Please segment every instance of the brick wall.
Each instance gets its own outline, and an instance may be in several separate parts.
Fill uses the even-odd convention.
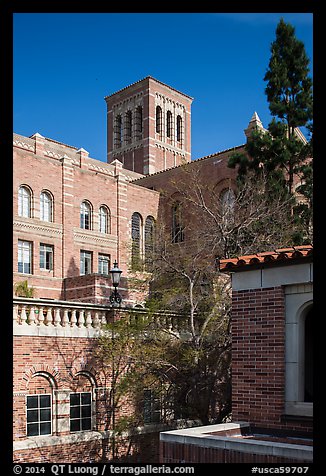
[[[87,338],[71,338],[24,336],[14,336],[14,362],[13,435],[16,446],[14,453],[14,461],[65,462],[101,461],[101,458],[110,458],[111,444],[105,434],[110,428],[107,421],[108,403],[105,399],[105,393],[110,387],[109,367],[99,366],[94,351],[97,339]],[[26,408],[26,395],[50,394],[52,398],[52,435],[27,438],[26,427],[27,423]],[[151,428],[150,433],[137,435],[129,439],[120,439],[118,446],[118,457],[127,461],[145,461],[147,457],[151,461],[158,462],[158,432]],[[92,392],[94,402],[92,431],[70,433],[69,427],[69,404],[70,392]],[[127,397],[120,401],[122,407],[116,417],[118,422],[119,416],[129,416],[133,411],[133,404]],[[104,432],[102,438],[99,432]]]
[[[262,464],[267,463],[283,464],[311,462],[310,460],[286,458],[284,458],[267,454],[257,454],[238,451],[218,448],[207,447],[188,444],[174,443],[160,441],[160,463],[243,463],[258,463]]]
[[[312,422],[306,422],[299,418],[287,421],[284,417],[285,391],[285,308],[284,289],[280,287],[239,291],[233,291],[232,305],[232,421],[248,421],[254,426],[294,430],[311,430]]]

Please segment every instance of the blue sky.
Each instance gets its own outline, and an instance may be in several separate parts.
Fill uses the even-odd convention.
[[[313,43],[313,13],[15,13],[14,18],[13,58],[14,88],[14,132],[28,136],[38,132],[46,137],[89,151],[90,157],[106,162],[106,105],[104,97],[149,75],[194,98],[192,105],[192,159],[198,158],[245,143],[244,131],[255,110],[266,128],[271,119],[264,90],[267,82],[263,81],[270,57],[270,46],[275,37],[276,27],[281,17],[295,27],[295,36],[303,42],[312,67]]]

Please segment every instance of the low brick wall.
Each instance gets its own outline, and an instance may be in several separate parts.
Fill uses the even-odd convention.
[[[248,432],[250,427],[248,423],[231,423],[229,424],[212,425],[188,429],[163,432],[160,435],[160,463],[300,463],[312,463],[313,446],[284,443],[277,443],[256,439],[252,440],[243,438],[242,434]],[[227,436],[229,431],[234,436]],[[218,436],[219,433],[224,436]]]

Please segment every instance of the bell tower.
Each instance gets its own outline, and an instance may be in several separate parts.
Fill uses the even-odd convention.
[[[122,162],[125,168],[146,175],[151,174],[191,161],[191,108],[192,98],[161,82],[150,76],[147,77],[106,97],[107,111],[107,160],[109,164],[116,159]]]

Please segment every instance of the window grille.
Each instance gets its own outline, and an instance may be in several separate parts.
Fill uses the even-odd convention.
[[[143,111],[142,106],[138,106],[135,111],[135,139],[138,140],[142,139],[143,131]]]
[[[77,431],[91,430],[92,426],[92,399],[91,392],[78,392],[70,394],[70,431],[74,432]]]
[[[110,265],[110,255],[99,254],[98,257],[98,273],[104,275],[109,275]]]
[[[167,111],[166,120],[166,130],[167,136],[168,138],[172,138],[173,134],[173,126],[172,117],[172,113],[171,111]]]
[[[145,221],[145,266],[147,271],[150,271],[152,264],[153,256],[152,256],[154,248],[154,233],[155,221],[153,217],[152,216],[148,216]]]
[[[121,115],[117,115],[114,121],[114,147],[116,148],[120,148],[122,144],[122,119]]]
[[[160,134],[162,134],[162,108],[159,106],[157,106],[156,109],[156,132]]]
[[[183,131],[183,123],[182,119],[180,115],[178,115],[177,118],[177,123],[176,121],[177,129],[177,141],[181,143],[182,145]]]
[[[182,222],[182,208],[180,202],[176,202],[172,207],[172,242],[175,243],[183,242],[184,240],[184,228]]]
[[[43,191],[40,195],[40,219],[47,222],[52,222],[52,199],[51,195],[47,192]]]
[[[130,110],[126,112],[125,117],[125,141],[127,144],[132,142],[132,110],[131,112]]]
[[[81,250],[80,253],[80,274],[83,275],[91,274],[92,272],[92,253],[89,251]]]
[[[48,435],[52,433],[52,414],[51,399],[51,395],[43,394],[36,395],[30,395],[26,397],[27,425],[27,436],[35,436]]]
[[[89,203],[84,201],[84,202],[81,203],[80,212],[80,227],[84,229],[91,229],[91,207]]]
[[[19,189],[18,196],[18,215],[24,217],[30,218],[31,216],[31,192],[27,187],[23,186],[22,185]]]
[[[142,220],[140,214],[135,212],[132,216],[131,225],[132,247],[131,259],[132,258],[131,266],[133,270],[141,270],[141,228]]]
[[[32,272],[32,242],[19,240],[18,243],[18,272],[26,274],[31,274]]]
[[[102,233],[109,233],[111,232],[110,227],[110,213],[109,209],[105,206],[101,206],[99,210],[99,231]]]
[[[49,270],[53,270],[53,259],[54,249],[52,245],[48,245],[40,243],[40,268],[42,269]]]

